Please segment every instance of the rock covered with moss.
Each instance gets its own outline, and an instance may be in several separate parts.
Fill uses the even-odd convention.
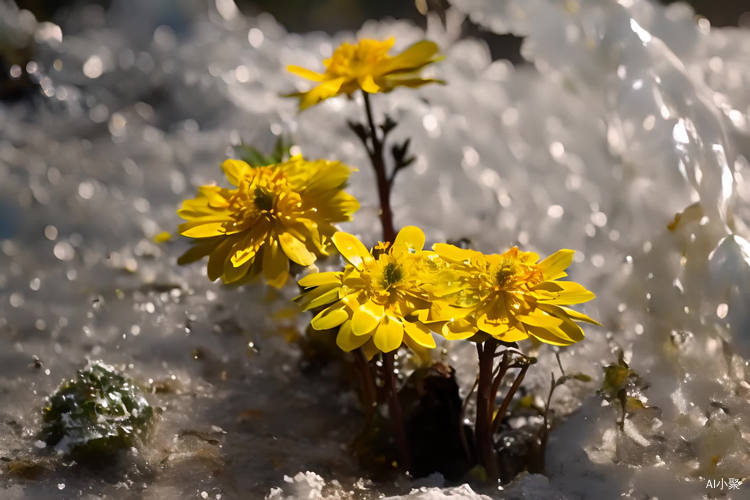
[[[90,460],[112,455],[139,443],[145,436],[153,417],[153,410],[135,383],[119,373],[112,367],[100,362],[91,362],[84,368],[79,370],[75,378],[66,381],[49,397],[47,406],[43,410],[43,424],[40,438],[47,444],[79,460]]]

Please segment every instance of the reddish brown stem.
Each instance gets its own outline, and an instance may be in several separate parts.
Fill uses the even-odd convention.
[[[406,471],[410,470],[411,466],[410,455],[404,425],[403,416],[398,394],[394,369],[394,351],[382,354],[383,360],[383,371],[385,379],[388,400],[389,414],[399,455],[399,464],[400,468]]]
[[[383,237],[386,242],[393,242],[396,235],[393,219],[393,213],[390,203],[390,199],[392,184],[387,175],[383,149],[384,144],[379,135],[375,123],[372,108],[370,101],[369,94],[363,91],[363,95],[367,120],[370,131],[370,135],[371,145],[368,152],[375,173],[380,206],[380,217],[383,233]]]
[[[500,407],[497,412],[492,423],[492,434],[496,433],[503,418],[514,395],[518,389],[530,365],[527,364],[523,366],[517,375],[511,387],[502,402]]]
[[[357,366],[361,375],[363,403],[368,424],[373,420],[377,406],[377,392],[371,368],[364,354],[361,349],[356,349],[353,353]]]
[[[482,344],[477,342],[477,349],[479,364],[479,381],[477,391],[477,402],[475,428],[475,432],[479,463],[483,466],[489,479],[496,479],[498,475],[498,468],[492,435],[492,415],[494,403],[491,399],[493,366],[494,362],[494,352],[496,341],[490,339]]]
[[[370,143],[367,149],[376,178],[377,188],[380,206],[380,217],[384,242],[393,242],[396,236],[390,199],[392,183],[387,174],[383,149],[384,145],[375,123],[373,112],[368,92],[362,91],[369,132]],[[399,400],[394,369],[394,352],[383,353],[383,375],[385,380],[390,419],[399,455],[400,467],[405,470],[411,469],[411,463],[401,407]]]
[[[492,384],[491,397],[493,402],[496,401],[497,394],[501,383],[509,367],[512,357],[512,356],[507,350],[502,353],[502,359],[498,367],[496,376],[494,374],[494,379]]]

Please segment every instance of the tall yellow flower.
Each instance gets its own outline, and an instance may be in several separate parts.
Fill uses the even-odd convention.
[[[383,41],[368,39],[362,39],[355,45],[343,43],[336,49],[331,57],[323,61],[326,68],[324,74],[294,65],[287,66],[287,70],[299,76],[319,83],[309,91],[290,94],[290,97],[299,97],[301,111],[331,97],[343,94],[350,95],[358,89],[368,93],[389,92],[398,86],[417,87],[429,83],[441,81],[433,79],[420,77],[419,70],[425,66],[439,60],[438,47],[435,43],[425,40],[417,42],[396,56],[387,55],[396,40],[392,37]]]
[[[392,245],[380,243],[371,253],[355,236],[341,232],[334,234],[333,243],[348,263],[343,272],[326,272],[310,274],[299,281],[300,285],[309,289],[297,298],[306,311],[333,303],[318,313],[310,323],[315,330],[323,330],[338,327],[337,344],[341,349],[348,352],[363,345],[369,358],[376,352],[389,352],[398,348],[403,342],[414,349],[434,348],[436,344],[428,328],[417,319],[418,312],[429,309],[431,297],[423,290],[422,282],[431,252],[423,252],[425,235],[419,228],[409,225],[400,231]]]
[[[303,266],[311,265],[319,255],[326,255],[330,245],[330,238],[336,230],[333,223],[351,220],[351,214],[359,208],[357,200],[342,189],[353,169],[341,163],[323,160],[307,161],[300,156],[296,156],[285,162],[258,167],[253,167],[243,161],[228,159],[221,166],[234,189],[208,185],[199,187],[197,198],[184,201],[178,213],[186,222],[179,226],[180,235],[198,239],[194,246],[181,256],[178,262],[182,265],[208,256],[208,275],[211,281],[221,277],[224,283],[238,283],[251,279],[262,272],[269,285],[282,287],[289,276],[289,260]]]
[[[447,244],[435,244],[433,248],[445,265],[441,278],[436,286],[436,291],[443,299],[434,302],[429,314],[422,313],[423,319],[442,323],[442,334],[449,339],[469,338],[480,330],[499,340],[513,342],[532,337],[542,342],[563,346],[572,344],[583,339],[583,331],[576,322],[599,323],[586,315],[565,306],[587,302],[596,296],[578,283],[558,280],[568,275],[564,271],[572,261],[574,250],[561,249],[540,262],[538,255],[532,252],[523,252],[514,247],[502,254],[486,255],[476,251],[463,249]]]

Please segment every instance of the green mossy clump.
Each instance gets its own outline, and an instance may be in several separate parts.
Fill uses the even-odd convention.
[[[93,461],[112,456],[140,442],[146,436],[154,411],[133,381],[119,374],[113,367],[97,362],[90,362],[85,368],[78,371],[76,378],[64,382],[49,398],[47,406],[43,410],[43,422],[40,438],[48,444],[80,461]]]

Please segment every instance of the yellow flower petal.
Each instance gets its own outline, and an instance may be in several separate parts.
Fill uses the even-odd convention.
[[[340,285],[335,283],[331,284],[323,284],[309,291],[304,292],[293,299],[294,301],[298,303],[303,310],[308,310],[321,305],[331,302],[338,298]],[[325,302],[316,301],[325,294],[329,293],[329,292],[333,291],[333,298]],[[310,304],[317,304],[311,306]]]
[[[319,294],[304,307],[305,310],[313,309],[337,300],[339,297],[339,288],[334,288]]]
[[[539,295],[539,302],[542,303],[562,305],[570,305],[582,303],[589,301],[595,298],[595,294],[576,282],[564,281],[556,281],[552,282],[544,282],[533,289],[532,292],[541,291],[549,293],[543,295]]]
[[[224,190],[217,186],[209,185],[205,185],[198,188],[199,195],[205,197],[207,205],[213,208],[225,208],[229,206],[227,199],[222,194]]]
[[[555,334],[556,333],[562,332],[564,336],[574,342],[578,342],[584,339],[584,333],[581,327],[575,323],[571,319],[565,318],[561,318],[564,322],[555,330]]]
[[[385,353],[390,352],[398,348],[401,344],[403,339],[404,329],[403,324],[397,319],[390,316],[386,316],[378,325],[373,338],[376,347],[381,351]]]
[[[485,332],[493,336],[498,336],[504,334],[510,327],[508,321],[492,320],[489,319],[486,314],[481,314],[477,319],[477,326],[480,330]]]
[[[477,327],[469,321],[461,319],[463,320],[459,320],[446,322],[439,333],[448,340],[463,340],[472,337],[477,331]]]
[[[259,225],[254,227],[243,235],[238,234],[230,252],[230,258],[232,266],[239,267],[255,257],[260,249],[263,245],[267,237],[263,226]]]
[[[416,355],[420,363],[424,366],[431,364],[431,360],[430,349],[425,348],[418,344],[414,341],[406,334],[403,338],[404,344],[410,348]]]
[[[178,258],[177,263],[180,265],[185,265],[201,259],[211,254],[223,240],[220,238],[214,238],[212,239],[202,239],[194,242],[190,249],[189,249]]]
[[[193,238],[205,238],[223,235],[236,234],[239,230],[227,230],[227,220],[220,220],[218,221],[206,221],[188,222],[180,224],[178,229],[181,235]]]
[[[293,65],[288,65],[286,69],[290,72],[297,75],[310,80],[317,82],[321,82],[325,78],[324,74],[319,73],[299,66]]]
[[[572,261],[575,251],[568,249],[561,249],[546,258],[537,264],[537,267],[541,270],[546,281],[550,281],[561,278],[566,274],[563,271],[569,267]]]
[[[406,333],[414,342],[423,347],[431,349],[437,347],[434,339],[430,332],[429,328],[420,323],[404,322],[403,326]]]
[[[341,284],[342,272],[321,272],[309,274],[298,281],[298,284],[303,287],[313,287],[328,284]]]
[[[526,329],[529,335],[544,343],[559,346],[568,346],[574,343],[568,339],[558,337],[548,330],[544,328],[529,326],[528,325]]]
[[[311,161],[303,161],[301,159],[295,162],[291,160],[283,165],[284,171],[288,172],[290,183],[300,183],[299,188],[312,197],[315,201],[328,202],[333,201],[339,204],[341,199],[349,199],[350,195],[342,191],[337,192],[338,198],[332,199],[330,191],[340,189],[346,182],[354,169],[342,163],[324,160]],[[317,172],[314,176],[310,177],[310,172]],[[321,195],[325,199],[318,199]]]
[[[371,336],[367,337],[362,337],[368,340],[365,344],[363,344],[361,348],[363,353],[369,362],[379,351],[375,345],[373,340]]]
[[[462,249],[453,245],[442,243],[435,243],[432,248],[441,257],[456,262],[461,262],[470,261],[476,252],[470,250]]]
[[[253,263],[253,261],[248,261],[244,264],[238,267],[232,265],[229,258],[225,262],[222,277],[223,284],[233,284],[245,278]]]
[[[222,163],[221,167],[230,183],[235,186],[239,186],[241,180],[246,176],[248,171],[252,169],[250,165],[243,161],[234,159],[227,159]]]
[[[422,251],[425,241],[425,236],[422,230],[415,226],[406,226],[400,230],[393,244],[394,247],[403,246],[407,247],[410,252]]]
[[[498,335],[492,337],[505,342],[517,342],[528,338],[529,336],[526,332],[517,328],[513,327]]]
[[[354,236],[350,234],[342,232],[338,232],[333,235],[332,240],[338,251],[346,260],[356,268],[360,269],[363,263],[372,259],[372,256],[365,246]]]
[[[322,101],[338,94],[346,79],[342,77],[322,82],[309,91],[303,94],[300,103],[300,110],[306,109]]]
[[[381,305],[371,301],[367,301],[359,306],[354,312],[352,319],[352,328],[355,335],[364,335],[368,334],[374,330],[384,316],[384,307]]]
[[[343,309],[343,305],[337,303],[332,305],[318,313],[311,321],[311,326],[317,330],[324,330],[336,327],[336,326],[340,325],[349,319],[349,314]]]
[[[368,93],[378,93],[381,89],[375,82],[373,78],[372,74],[368,74],[363,77],[360,77],[358,81],[360,88],[364,91]]]
[[[166,231],[162,231],[153,237],[153,241],[156,243],[163,243],[168,241],[172,239],[172,234]]]
[[[312,264],[316,261],[316,256],[308,250],[304,243],[288,232],[279,233],[279,240],[281,247],[288,258],[300,265],[304,266],[308,266]]]
[[[422,40],[412,45],[399,54],[390,59],[383,69],[383,73],[387,73],[401,71],[413,71],[422,67],[434,61],[433,58],[439,50],[438,46],[433,42],[426,40]]]
[[[545,314],[541,311],[533,311],[527,315],[516,315],[516,318],[527,326],[529,325],[543,328],[552,329],[559,327],[563,322],[563,320],[553,316]]]
[[[263,273],[266,280],[271,286],[278,288],[282,287],[285,283],[288,277],[289,264],[289,260],[282,250],[278,242],[272,240],[264,246],[263,259]]]
[[[346,321],[339,329],[336,340],[336,344],[345,352],[349,352],[365,344],[371,338],[367,336],[357,336],[352,333],[351,321]]]
[[[236,238],[235,236],[230,238],[226,238],[210,253],[207,268],[208,277],[212,282],[224,274],[224,269],[230,252]]]
[[[575,321],[579,321],[601,326],[602,324],[587,315],[581,312],[565,307],[548,304],[539,304],[539,307],[549,313],[559,317],[568,317]]]
[[[394,73],[389,75],[385,75],[381,80],[386,88],[392,88],[400,86],[403,86],[411,88],[417,88],[427,84],[435,83],[440,84],[445,84],[446,82],[440,79],[426,78],[408,78],[404,75],[399,73]]]

